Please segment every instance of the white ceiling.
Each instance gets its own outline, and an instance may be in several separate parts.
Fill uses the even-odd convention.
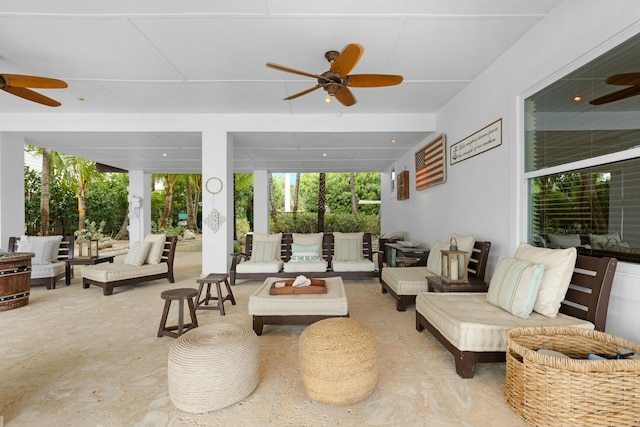
[[[60,108],[45,107],[2,92],[0,96],[0,113],[91,114],[262,114],[301,115],[433,114],[437,112],[561,1],[557,0],[397,0],[393,2],[378,0],[304,2],[297,0],[192,0],[187,2],[114,0],[93,3],[85,0],[3,0],[0,6],[0,73],[41,75],[66,80],[69,88],[39,91],[63,103]],[[270,133],[246,131],[234,134],[234,168],[238,171],[261,169],[284,171],[298,169],[321,171],[381,170],[428,136],[429,132],[386,133]],[[200,132],[80,132],[31,132],[25,131],[28,142],[125,169],[140,169],[152,172],[198,173],[201,165]],[[366,51],[352,73],[403,74],[404,82],[396,87],[352,89],[358,103],[347,108],[334,101],[326,104],[323,90],[287,102],[281,99],[315,85],[315,79],[265,68],[266,61],[317,74],[329,69],[323,54],[329,50],[339,50],[352,41],[363,45]],[[171,159],[157,161],[157,153],[172,149]],[[332,152],[336,155],[319,162],[317,153]],[[399,140],[395,145],[388,145],[391,138]]]

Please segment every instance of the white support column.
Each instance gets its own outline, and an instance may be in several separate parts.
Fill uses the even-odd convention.
[[[129,171],[128,202],[129,200],[129,237],[130,243],[144,240],[145,236],[151,232],[151,174],[138,170]]]
[[[203,235],[202,252],[202,274],[229,272],[231,258],[229,255],[233,250],[233,137],[226,132],[209,132],[205,131],[202,135],[202,193],[203,222],[202,231]]]
[[[24,138],[6,133],[0,133],[0,187],[2,190],[0,193],[0,247],[6,251],[9,237],[22,235],[25,231],[24,184]]]
[[[268,170],[255,170],[254,173],[254,227],[253,231],[257,233],[268,233],[270,229],[269,214],[269,198],[268,175]]]

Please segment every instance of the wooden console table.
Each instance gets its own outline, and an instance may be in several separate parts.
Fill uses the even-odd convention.
[[[449,283],[443,280],[440,276],[434,275],[428,275],[426,277],[428,284],[428,292],[487,292],[489,284],[475,277],[471,276],[468,277],[470,283]]]
[[[429,252],[429,248],[424,246],[408,247],[398,243],[385,243],[386,248],[385,253],[386,257],[385,261],[388,267],[397,267],[396,257],[415,258],[419,258],[419,261],[413,265],[420,266],[426,266]]]

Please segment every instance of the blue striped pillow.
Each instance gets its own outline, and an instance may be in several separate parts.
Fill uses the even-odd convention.
[[[537,297],[544,270],[544,264],[534,264],[530,262],[518,260],[511,258],[503,258],[497,266],[491,280],[487,295],[487,301],[509,312],[514,315],[523,319],[527,319],[532,311]]]
[[[251,254],[251,260],[255,262],[268,262],[275,261],[277,257],[278,242],[274,240],[275,241],[254,241],[252,245]]]
[[[321,260],[321,245],[305,245],[293,243],[291,247],[292,253],[290,261],[310,261],[312,262]]]

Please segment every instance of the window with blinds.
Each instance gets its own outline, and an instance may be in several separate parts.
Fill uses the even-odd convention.
[[[640,96],[616,97],[614,101],[599,104],[598,99],[617,91],[638,85],[638,90],[626,92],[640,94],[640,36],[639,34],[525,100],[525,175],[528,181],[529,241],[534,245],[556,248],[575,246],[580,253],[614,257],[631,262],[640,262]],[[624,74],[624,85],[620,84],[620,77],[613,76]]]

